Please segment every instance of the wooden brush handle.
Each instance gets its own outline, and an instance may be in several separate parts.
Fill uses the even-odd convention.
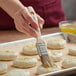
[[[36,14],[33,8],[29,6],[30,7],[27,7],[33,18],[38,25],[38,19]],[[40,39],[41,37],[41,32],[39,26],[36,30],[37,34],[37,39]]]

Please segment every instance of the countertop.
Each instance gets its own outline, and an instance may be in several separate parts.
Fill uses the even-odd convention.
[[[22,33],[17,31],[18,30],[0,30],[0,43],[3,43],[13,41],[20,40],[28,38],[30,38],[30,37]],[[44,35],[58,32],[60,31],[59,28],[55,27],[56,28],[47,28],[42,30],[42,35]]]

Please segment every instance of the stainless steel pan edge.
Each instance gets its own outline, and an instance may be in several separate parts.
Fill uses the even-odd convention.
[[[58,71],[45,74],[44,74],[38,76],[67,76],[65,74],[75,73],[76,75],[76,67],[72,67],[72,68],[65,69]],[[34,38],[30,38],[26,39],[20,40],[10,42],[2,43],[1,42],[0,47],[3,46],[7,46],[16,44],[23,43],[31,41],[34,41],[36,39]],[[63,36],[64,35],[60,32],[56,33],[55,33],[42,36],[43,38],[44,39],[56,36],[61,35]]]
[[[0,46],[6,46],[15,44],[27,42],[36,40],[34,39],[36,38],[27,38],[29,39],[24,39],[15,41],[3,43],[0,43]],[[57,33],[56,33],[45,35],[42,36],[43,38],[44,39],[55,36],[61,35],[63,34],[59,32]]]
[[[53,72],[40,75],[38,76],[71,76],[69,75],[73,76],[72,75],[76,76],[76,67],[72,67],[72,68],[65,69]]]

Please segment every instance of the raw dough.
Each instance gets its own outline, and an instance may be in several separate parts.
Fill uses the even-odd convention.
[[[7,50],[5,51],[0,51],[0,60],[13,60],[17,57],[18,53],[14,51]]]
[[[23,47],[23,52],[22,53],[26,55],[37,55],[38,54],[37,49],[35,45],[35,43],[29,43]]]
[[[47,42],[47,47],[51,49],[60,49],[65,47],[66,45],[66,40],[59,38],[55,38],[57,39],[49,39]]]
[[[74,47],[70,47],[69,50],[69,54],[75,56],[76,56],[76,46],[72,46]]]
[[[29,71],[26,71],[22,69],[13,69],[15,70],[10,70],[12,71],[8,72],[6,76],[31,76]]]
[[[49,57],[50,55],[51,57],[53,60],[53,61],[57,62],[62,60],[63,56],[63,52],[60,50],[61,51],[57,50],[48,50]]]
[[[13,64],[15,67],[22,68],[30,68],[36,66],[37,62],[37,59],[36,58],[21,56],[23,57],[18,57],[18,58],[14,60]]]
[[[42,74],[52,72],[60,70],[60,67],[57,66],[46,68],[41,65],[41,67],[40,65],[37,69],[37,74]]]
[[[65,59],[64,60],[62,63],[62,67],[65,68],[67,68],[76,67],[76,57],[69,56],[71,57],[68,57]]]
[[[6,63],[0,62],[0,74],[2,74],[6,73],[8,69],[8,65]]]

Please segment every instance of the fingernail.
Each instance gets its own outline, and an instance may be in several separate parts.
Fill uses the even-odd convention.
[[[39,32],[39,29],[36,29],[36,32]]]
[[[41,30],[43,28],[43,24],[40,24]]]
[[[43,24],[40,24],[40,26],[43,26]]]
[[[34,37],[36,37],[37,36],[35,32],[32,32],[30,35]]]

